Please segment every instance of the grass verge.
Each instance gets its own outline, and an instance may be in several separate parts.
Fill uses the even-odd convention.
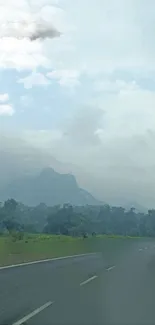
[[[78,254],[94,252],[102,252],[104,258],[108,259],[110,264],[110,259],[112,259],[121,251],[129,247],[131,243],[138,239],[133,239],[129,237],[113,236],[99,236],[95,238],[91,237],[86,239],[80,238],[76,238],[65,236],[46,235],[40,234],[42,235],[27,235],[21,240],[13,242],[11,237],[8,236],[0,237],[0,266],[15,264],[24,262],[63,256]]]

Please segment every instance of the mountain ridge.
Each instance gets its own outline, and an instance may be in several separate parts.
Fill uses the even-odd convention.
[[[52,205],[68,203],[75,205],[98,205],[103,203],[96,199],[90,193],[83,189],[78,186],[75,176],[71,174],[61,174],[57,172],[51,167],[48,167],[41,170],[41,172],[37,175],[31,175],[22,177],[12,181],[11,183],[4,188],[3,193],[0,193],[0,197],[4,200],[8,198],[13,198],[25,204],[33,206],[40,204],[40,202],[44,203],[48,205]]]

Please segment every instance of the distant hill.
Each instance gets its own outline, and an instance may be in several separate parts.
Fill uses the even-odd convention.
[[[129,210],[132,206],[134,208],[136,213],[140,213],[139,212],[143,213],[147,213],[148,209],[145,207],[141,205],[134,201],[135,202],[129,202],[123,205],[123,207],[127,210]]]
[[[85,190],[81,189],[78,185],[74,176],[70,174],[61,174],[55,171],[51,168],[44,168],[39,175],[32,176],[28,176],[13,181],[3,189],[3,193],[0,193],[0,199],[1,201],[9,198],[13,198],[23,203],[28,205],[33,206],[37,205],[42,202],[48,205],[54,205],[68,203],[75,205],[98,205],[102,203],[95,199],[90,193]]]

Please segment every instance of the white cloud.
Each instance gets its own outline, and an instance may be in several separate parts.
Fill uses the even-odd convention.
[[[55,70],[83,70],[88,74],[94,74],[104,72],[112,72],[120,69],[146,73],[154,70],[155,59],[155,47],[152,42],[153,36],[153,29],[155,16],[154,1],[149,0],[149,5],[145,1],[125,0],[103,0],[75,1],[65,0],[61,2],[41,0],[36,1],[32,0],[20,0],[20,2],[7,0],[1,0],[0,20],[1,26],[6,27],[1,29],[2,37],[0,41],[1,54],[0,57],[0,66],[5,68],[14,67],[18,69],[29,68],[35,68],[39,66],[49,67]],[[37,22],[43,20],[48,24],[52,24],[56,29],[62,33],[62,37],[51,40],[31,42],[27,39],[21,40],[14,39],[14,32],[23,33],[23,29],[29,32],[36,26]],[[13,37],[9,39],[4,38],[6,30],[7,25],[7,33]],[[14,28],[9,25],[13,24]]]
[[[74,87],[79,85],[80,83],[79,79],[80,75],[80,72],[76,70],[54,70],[54,71],[47,73],[47,77],[48,77],[52,79],[56,79],[60,85],[60,86],[67,87]]]
[[[55,21],[55,16],[62,17],[62,10],[59,10],[59,8],[53,7],[54,1],[50,0],[48,6],[46,1],[39,1],[35,3],[31,0],[28,3],[26,0],[22,0],[18,3],[17,1],[11,0],[1,0],[0,7],[0,22],[1,26],[0,35],[0,46],[1,50],[0,59],[0,67],[7,68],[15,68],[19,70],[24,69],[32,69],[41,66],[45,67],[50,66],[50,59],[45,52],[46,44],[42,41],[47,35],[52,38],[60,35],[56,35],[57,26],[54,25]],[[39,39],[33,42],[32,40]]]
[[[62,138],[62,133],[61,131],[56,129],[57,130],[27,130],[23,131],[21,136],[23,140],[24,140],[29,144],[34,146],[37,148],[51,149],[54,142]]]
[[[33,72],[33,73],[24,78],[18,80],[18,83],[23,83],[25,88],[28,89],[32,88],[34,86],[46,86],[50,84],[50,81],[41,73]]]
[[[51,38],[60,37],[60,33],[50,24],[48,24],[45,20],[41,19],[37,19],[32,21],[29,19],[27,20],[23,20],[19,21],[17,20],[13,21],[9,21],[9,20],[6,22],[1,24],[0,34],[0,38],[8,38],[21,39],[26,38],[32,42],[32,41],[39,40],[37,39],[43,40],[47,38]]]
[[[9,99],[9,95],[6,93],[2,94],[0,94],[0,102],[3,102],[1,103],[8,101]]]
[[[15,112],[13,107],[10,103],[6,103],[9,101],[9,95],[8,93],[4,93],[2,94],[1,92],[0,97],[0,116],[12,116]]]
[[[106,0],[89,1],[84,1],[80,0],[75,3],[68,0],[64,0],[63,6],[68,22],[75,27],[64,32],[64,38],[53,42],[54,46],[46,48],[51,55],[52,61],[55,69],[70,69],[83,70],[90,75],[95,75],[104,72],[110,73],[117,70],[129,70],[135,73],[148,72],[154,69],[155,59],[155,48],[152,44],[153,34],[152,35],[153,23],[155,17],[154,4],[151,0],[149,2],[149,6],[143,1],[128,0],[124,2],[123,0],[111,0],[107,2]],[[147,15],[143,14],[147,11]]]
[[[0,104],[0,116],[12,116],[14,113],[15,112],[13,107],[9,104]]]
[[[94,87],[95,91],[99,92],[114,93],[126,93],[140,89],[139,88],[139,87],[134,80],[131,82],[127,82],[123,80],[117,80],[113,81],[109,80],[103,80],[99,81],[96,81],[94,85]]]
[[[0,66],[1,68],[10,69],[14,68],[18,70],[27,69],[34,69],[38,67],[38,66],[42,66],[46,67],[50,66],[50,62],[47,57],[43,54],[42,47],[42,46],[39,42],[35,42],[33,43],[27,40],[28,39],[19,40],[15,39],[11,38],[13,39],[0,39],[0,46],[1,50],[0,57]]]
[[[117,139],[118,136],[129,136],[141,134],[145,134],[149,130],[155,130],[155,109],[154,111],[155,103],[155,92],[138,88],[133,89],[129,87],[129,88],[122,89],[117,93],[112,94],[105,96],[102,93],[98,99],[98,103],[100,107],[104,110],[105,114],[104,133],[104,137],[108,138],[106,137]]]

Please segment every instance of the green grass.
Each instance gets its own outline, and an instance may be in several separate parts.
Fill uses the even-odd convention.
[[[83,238],[75,238],[64,236],[56,236],[34,235],[27,235],[24,239],[19,241],[13,242],[11,237],[8,236],[4,237],[0,237],[0,265],[6,265],[35,260],[39,259],[43,259],[62,256],[69,255],[79,254],[90,250],[85,248],[85,244]]]
[[[110,262],[116,255],[117,257],[120,252],[126,251],[126,247],[129,247],[131,243],[137,240],[130,237],[114,236],[98,236],[95,238],[91,237],[86,239],[80,238],[75,238],[67,236],[43,235],[32,235],[28,234],[23,238],[25,239],[13,242],[11,236],[4,236],[0,237],[0,265],[7,265],[30,261],[49,258],[63,256],[93,252],[102,252],[103,256]]]

